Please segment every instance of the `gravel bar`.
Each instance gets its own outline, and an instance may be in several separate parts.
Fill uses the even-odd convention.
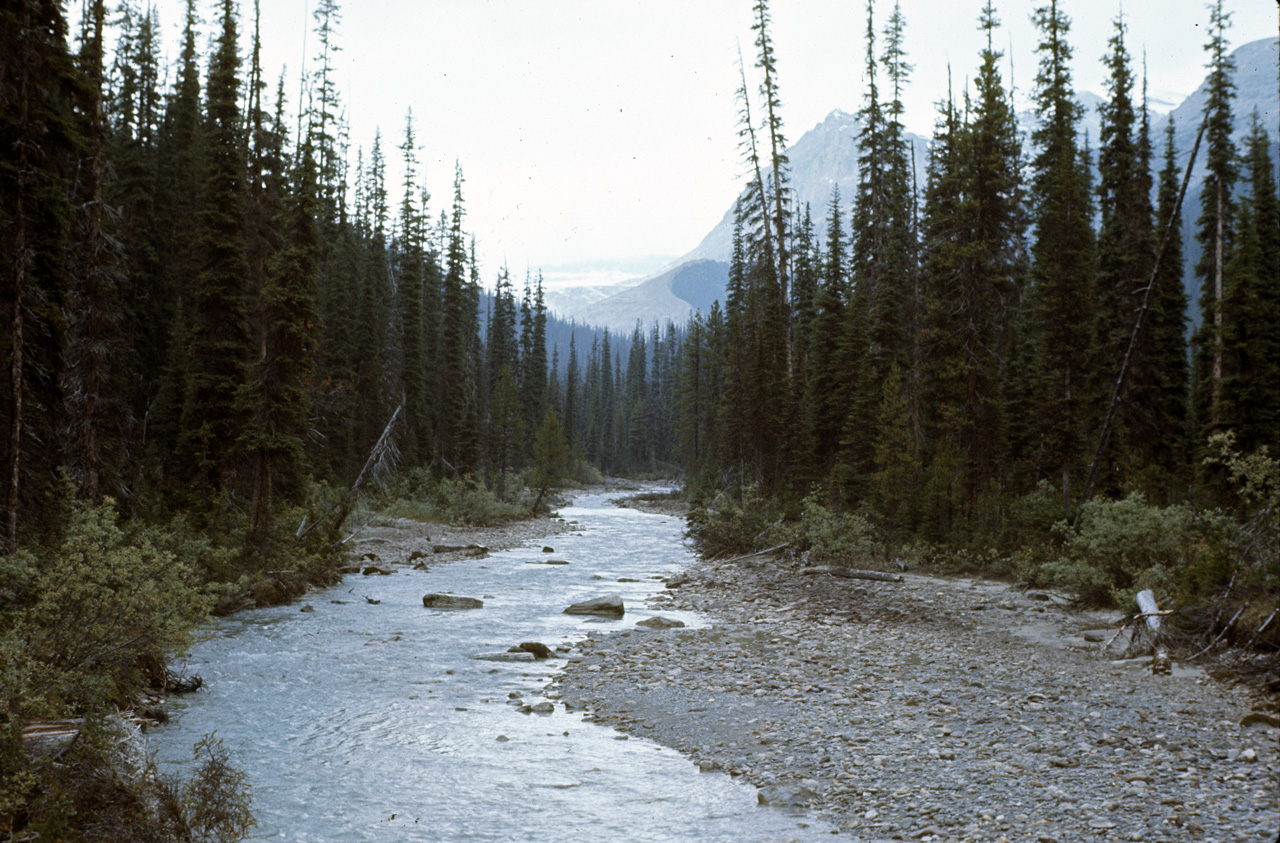
[[[738,776],[761,788],[762,799],[802,799],[854,840],[987,841],[994,843],[1093,841],[1276,841],[1280,826],[1280,731],[1269,717],[1242,719],[1254,709],[1275,711],[1249,689],[1225,685],[1179,663],[1171,676],[1152,675],[1147,658],[1125,659],[1104,647],[1120,614],[1071,612],[1057,595],[1021,592],[1002,583],[905,575],[901,584],[841,579],[782,558],[700,563],[674,579],[650,606],[698,610],[713,620],[708,628],[598,633],[583,641],[548,693],[596,721],[680,750],[705,772]]]

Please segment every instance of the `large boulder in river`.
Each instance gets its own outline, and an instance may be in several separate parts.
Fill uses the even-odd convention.
[[[574,604],[564,610],[564,614],[593,615],[616,618],[621,617],[625,614],[624,602],[619,594],[609,594],[594,599]]]
[[[484,607],[483,600],[474,598],[432,593],[423,596],[423,606],[429,608],[454,609],[476,609]]]
[[[511,648],[512,652],[522,651],[530,653],[534,655],[535,659],[540,660],[549,659],[554,655],[550,648],[539,642],[522,642],[516,647]]]

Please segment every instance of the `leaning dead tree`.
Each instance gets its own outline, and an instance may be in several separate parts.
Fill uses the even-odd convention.
[[[361,490],[371,478],[383,478],[394,471],[400,455],[394,439],[394,432],[403,408],[398,406],[372,449],[361,471],[352,485],[339,501],[335,502],[309,526],[304,520],[297,533],[297,538],[302,539],[322,523],[333,519],[333,532],[337,532],[350,514],[358,500]]]
[[[1124,392],[1134,356],[1156,287],[1161,264],[1174,230],[1174,223],[1178,218],[1207,123],[1207,118],[1201,124],[1189,159],[1175,204],[1157,255],[1116,381],[1082,496],[1072,526],[1077,528],[1084,508],[1092,495]]]

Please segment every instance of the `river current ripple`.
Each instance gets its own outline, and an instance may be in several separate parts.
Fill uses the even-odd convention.
[[[671,575],[692,560],[681,540],[681,519],[616,507],[608,494],[589,494],[560,511],[574,531],[551,538],[555,554],[543,554],[541,544],[418,571],[402,569],[392,576],[349,576],[337,587],[307,595],[315,613],[302,613],[298,604],[242,613],[216,622],[189,655],[184,668],[206,680],[202,691],[170,701],[171,722],[149,734],[162,770],[176,773],[190,767],[191,746],[203,735],[215,732],[250,779],[257,822],[253,839],[301,841],[712,841],[732,842],[832,839],[828,827],[816,820],[756,806],[755,790],[720,774],[702,774],[679,753],[583,720],[558,704],[553,715],[522,714],[508,700],[513,691],[534,704],[557,663],[495,663],[471,658],[530,640],[554,646],[572,643],[591,631],[627,628],[656,613],[644,601],[663,589],[656,577]],[[562,614],[569,603],[617,592],[626,600],[627,615],[618,622]],[[430,591],[484,598],[483,610],[424,610],[421,597]],[[662,611],[695,627],[706,623],[691,613]],[[553,557],[569,565],[543,564]]]

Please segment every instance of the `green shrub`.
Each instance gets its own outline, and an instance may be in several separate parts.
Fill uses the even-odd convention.
[[[727,557],[749,553],[770,546],[769,534],[777,529],[780,519],[778,503],[763,498],[755,484],[743,488],[741,500],[735,500],[723,492],[717,494],[708,506],[694,506],[688,514],[686,536],[701,555],[707,558]]]
[[[813,564],[831,564],[848,566],[856,562],[860,566],[865,566],[878,556],[878,546],[872,525],[861,515],[835,512],[823,503],[819,493],[813,493],[803,500],[799,520],[786,526],[781,532],[784,541],[789,542],[791,551],[797,554],[809,553],[808,560]]]
[[[80,711],[98,710],[127,698],[140,681],[143,664],[186,646],[192,629],[208,615],[212,598],[198,583],[191,565],[166,547],[157,531],[139,530],[128,536],[121,530],[109,499],[99,506],[76,505],[63,541],[37,558],[21,551],[0,562],[0,581],[10,596],[0,619],[0,700],[12,711],[27,711],[37,715],[56,715],[68,708]],[[183,541],[168,535],[169,543],[181,545]]]
[[[456,526],[490,526],[522,519],[528,516],[529,506],[523,502],[502,500],[495,492],[473,477],[432,480],[424,474],[406,478],[389,484],[374,505],[383,516],[393,518],[405,518],[430,523],[441,523]]]
[[[446,522],[456,526],[489,526],[519,520],[527,516],[528,510],[516,503],[511,503],[500,500],[495,493],[472,476],[461,479],[446,478],[439,483],[433,496],[436,509],[442,513]]]
[[[13,839],[78,841],[85,843],[231,843],[244,839],[255,824],[251,811],[251,797],[245,774],[231,764],[230,754],[215,736],[206,736],[194,746],[194,768],[187,778],[161,776],[147,754],[137,727],[117,717],[89,721],[74,745],[58,762],[33,769],[27,795],[8,816],[14,820],[6,824],[4,813],[0,813],[0,828],[18,832]]]
[[[1073,591],[1084,604],[1130,606],[1137,591],[1152,587],[1163,602],[1176,597],[1180,580],[1185,585],[1190,572],[1212,568],[1228,547],[1229,524],[1226,519],[1213,513],[1198,513],[1183,505],[1160,507],[1148,504],[1142,494],[1134,493],[1121,500],[1094,500],[1084,505],[1077,534],[1071,535],[1064,521],[1059,524],[1058,552],[1027,556],[1022,574],[1030,584],[1052,585]]]

